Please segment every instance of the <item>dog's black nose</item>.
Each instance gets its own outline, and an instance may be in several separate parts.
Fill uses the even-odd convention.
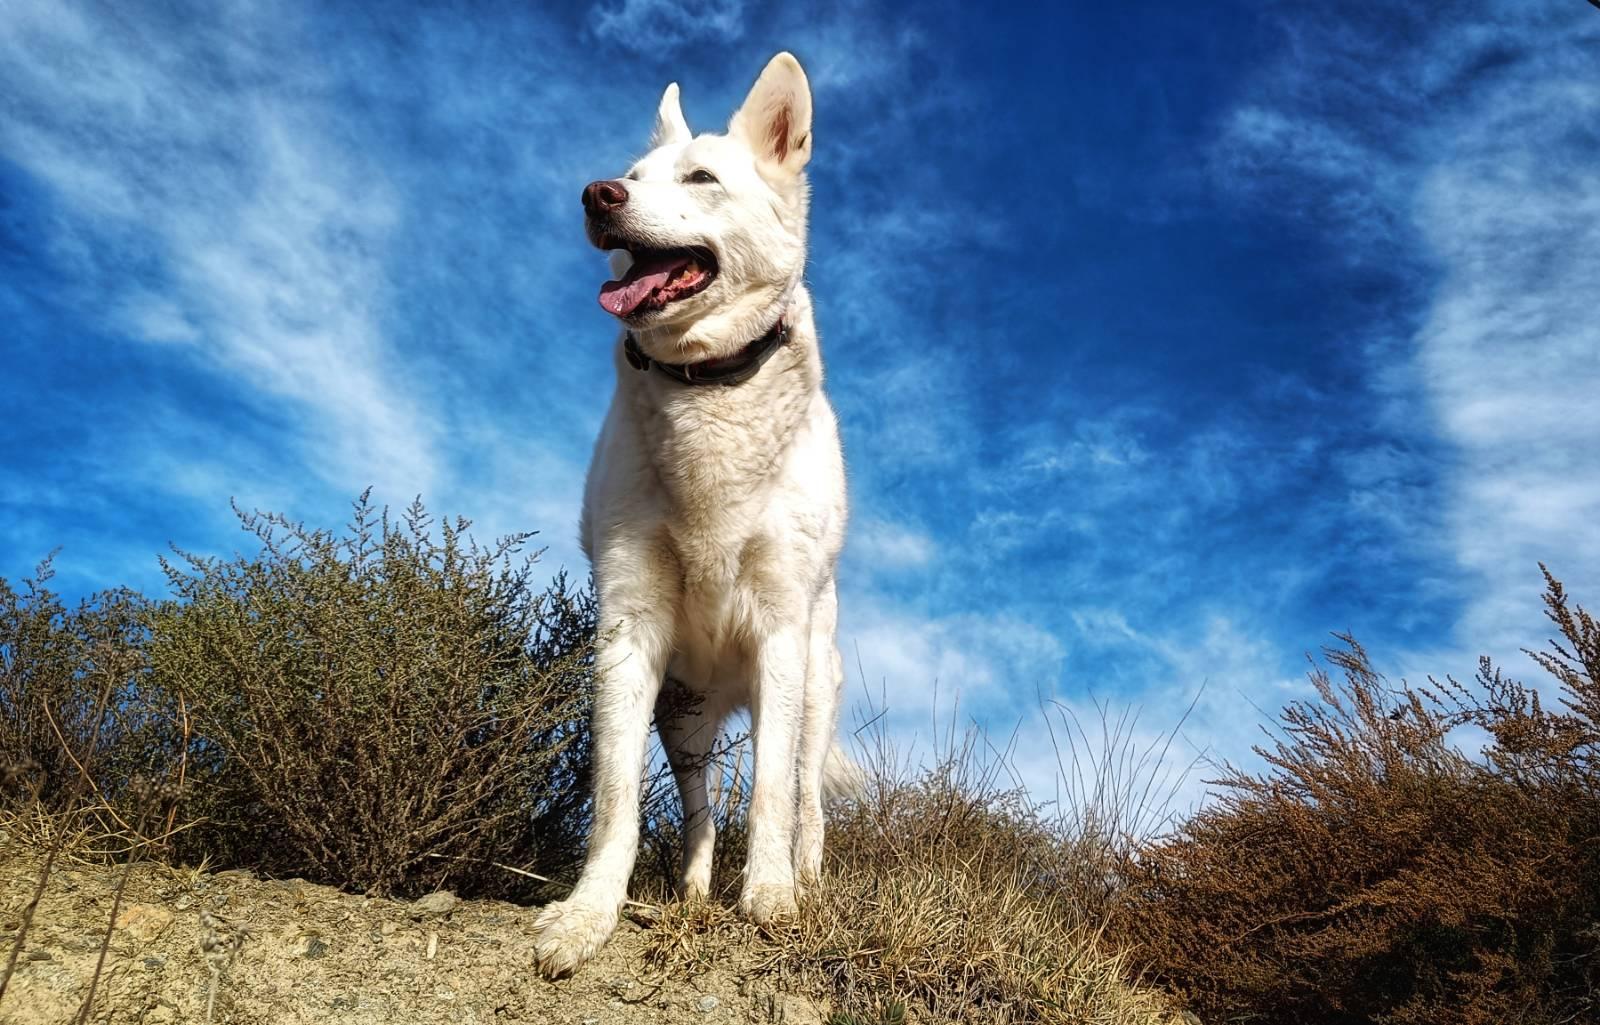
[[[613,180],[592,181],[582,192],[582,202],[587,213],[593,215],[609,214],[627,203],[628,193],[620,182]]]

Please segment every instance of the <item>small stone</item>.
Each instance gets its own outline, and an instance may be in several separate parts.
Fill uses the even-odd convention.
[[[719,998],[713,995],[708,994],[699,998],[695,1002],[695,1008],[703,1014],[708,1014],[714,1011],[719,1007],[721,1002]]]
[[[379,932],[385,937],[393,935],[398,929],[398,924],[391,921],[383,921],[379,927]]]
[[[151,956],[143,958],[143,964],[147,971],[158,971],[162,969],[166,962],[166,958],[159,956]]]
[[[331,949],[329,944],[319,936],[314,935],[307,938],[301,956],[307,959],[320,959]]]
[[[174,919],[172,913],[161,908],[145,904],[132,904],[118,916],[115,924],[116,928],[124,931],[143,944],[153,940],[168,928]]]
[[[31,961],[46,961],[53,960],[52,955],[47,951],[36,949],[29,951],[26,956],[26,960]]]
[[[437,916],[448,914],[459,901],[453,892],[446,890],[428,894],[412,904],[412,917]]]

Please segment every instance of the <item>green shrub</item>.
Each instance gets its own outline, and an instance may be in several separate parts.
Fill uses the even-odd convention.
[[[526,534],[482,549],[465,537],[466,521],[434,523],[417,503],[396,524],[362,496],[346,536],[307,528],[278,515],[239,513],[242,524],[262,545],[258,556],[221,559],[187,555],[163,563],[176,598],[150,607],[148,655],[154,687],[185,708],[192,724],[185,811],[203,824],[185,835],[186,848],[221,863],[250,865],[377,893],[419,891],[443,883],[504,894],[521,888],[489,861],[561,871],[576,857],[585,825],[586,716],[594,621],[592,602],[560,581],[544,593],[529,585],[532,557],[512,565]]]
[[[1135,945],[1142,969],[1179,992],[1205,1020],[1295,1023],[1553,1023],[1600,1019],[1600,674],[1600,630],[1547,573],[1546,609],[1564,638],[1535,659],[1554,676],[1561,698],[1556,711],[1484,660],[1475,688],[1450,680],[1425,688],[1389,687],[1354,641],[1327,653],[1341,680],[1320,669],[1312,675],[1321,701],[1290,706],[1283,715],[1284,739],[1262,755],[1270,767],[1258,774],[1230,773],[1222,801],[1190,818],[1169,838],[1144,850],[1129,866],[1119,932]],[[1481,757],[1464,752],[1451,742],[1452,731],[1465,725],[1485,730],[1491,742]]]

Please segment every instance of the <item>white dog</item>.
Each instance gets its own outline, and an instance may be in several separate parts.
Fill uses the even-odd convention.
[[[536,922],[536,951],[544,972],[565,975],[594,954],[613,932],[636,856],[641,782],[652,710],[680,790],[686,827],[680,886],[684,896],[704,896],[710,888],[714,826],[708,812],[706,763],[724,718],[738,706],[752,709],[755,771],[740,908],[758,924],[796,912],[796,887],[817,879],[822,862],[824,789],[848,788],[855,772],[833,741],[843,674],[836,647],[835,567],[846,523],[845,477],[835,416],[822,390],[823,370],[805,274],[808,187],[803,172],[812,149],[810,88],[799,62],[784,52],[768,64],[724,134],[691,135],[673,83],[662,95],[650,151],[620,180],[596,181],[583,190],[589,239],[612,254],[617,279],[602,286],[599,302],[624,325],[615,353],[617,386],[588,474],[581,530],[597,583],[602,641],[593,721],[594,821],[586,865],[570,898],[545,908]]]

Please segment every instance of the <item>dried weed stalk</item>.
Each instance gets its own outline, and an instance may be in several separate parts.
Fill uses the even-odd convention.
[[[235,924],[210,911],[202,910],[199,915],[198,947],[209,973],[206,1010],[206,1024],[210,1025],[213,1020],[214,1005],[221,976],[236,960],[251,935],[251,928],[245,924]]]

